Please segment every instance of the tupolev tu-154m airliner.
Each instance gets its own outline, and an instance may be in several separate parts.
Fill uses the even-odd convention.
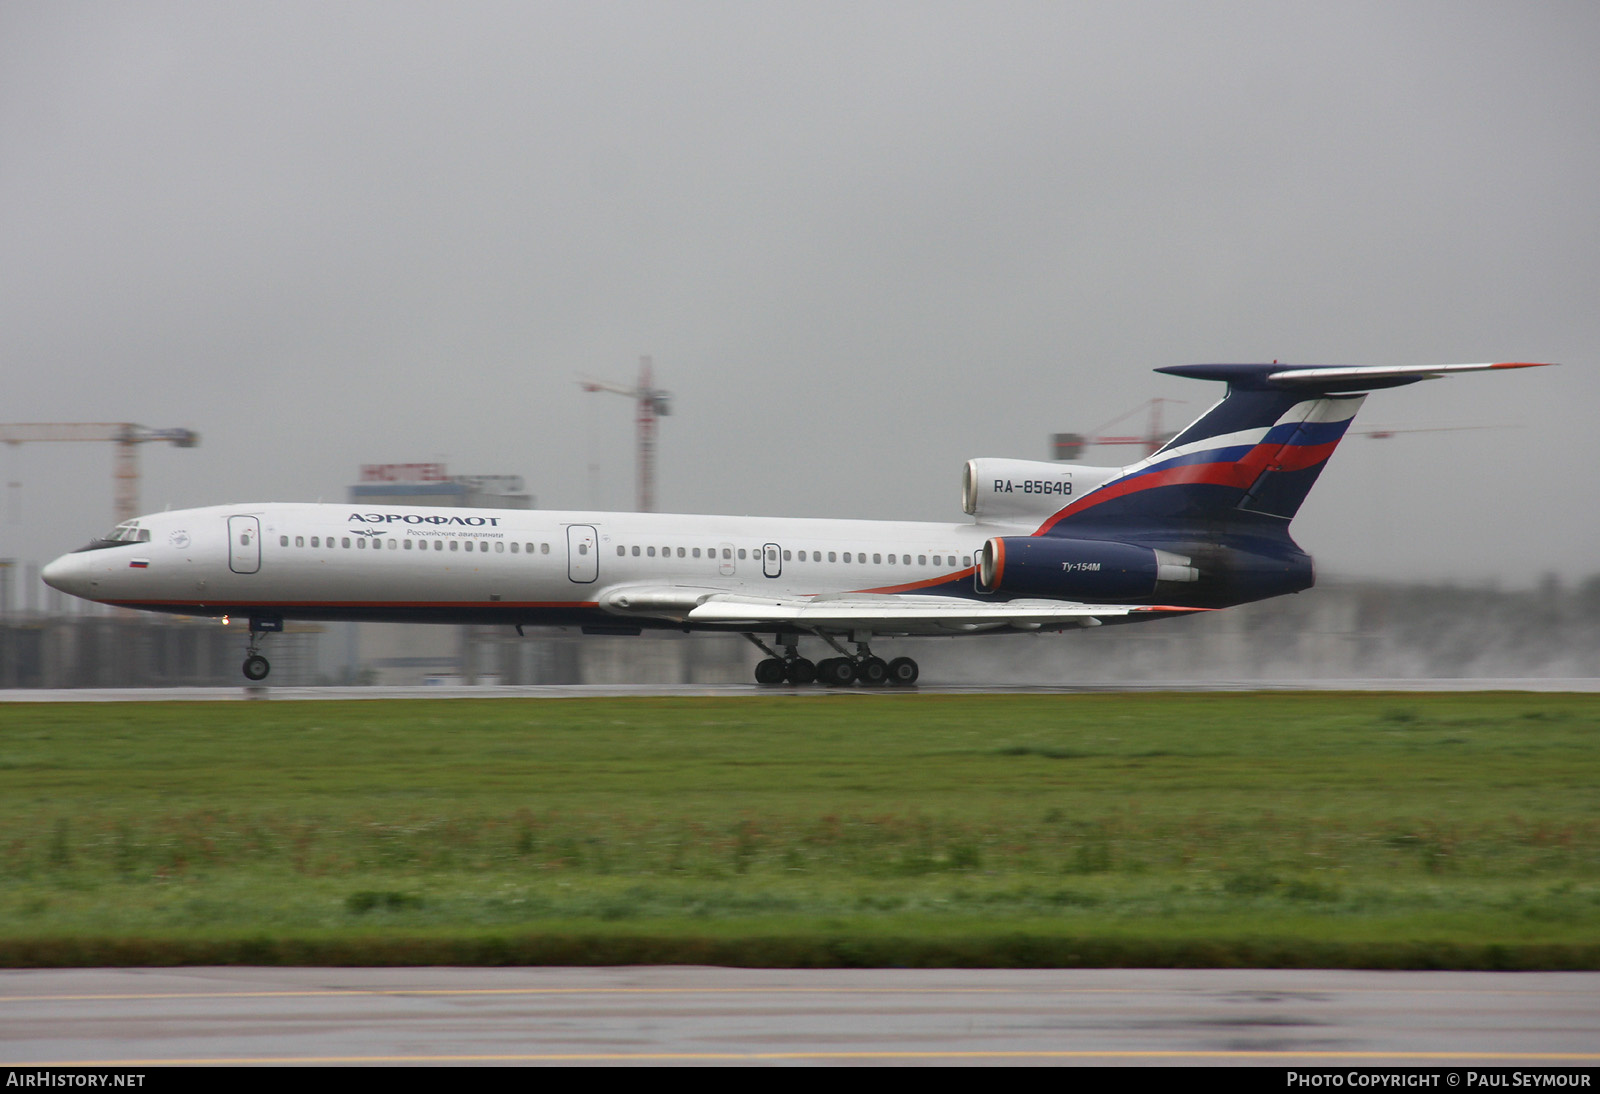
[[[1125,468],[985,457],[967,461],[962,481],[967,522],[955,523],[263,503],[169,511],[132,520],[45,567],[43,580],[65,593],[125,608],[249,619],[244,677],[259,682],[270,672],[259,641],[291,619],[577,627],[587,634],[638,634],[647,629],[739,632],[767,654],[754,673],[759,684],[911,685],[920,673],[910,656],[882,660],[870,650],[873,639],[1059,631],[1211,610],[1304,590],[1313,584],[1312,559],[1290,538],[1289,525],[1368,392],[1460,372],[1533,367],[1531,362],[1384,367],[1202,364],[1160,368],[1162,373],[1227,383],[1225,397],[1146,459]],[[834,654],[816,662],[799,652],[802,640],[826,647]]]

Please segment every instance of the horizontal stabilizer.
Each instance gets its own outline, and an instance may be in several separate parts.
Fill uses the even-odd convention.
[[[1319,390],[1329,390],[1325,385],[1332,383],[1352,383],[1375,386],[1392,386],[1428,379],[1436,379],[1452,373],[1535,367],[1544,367],[1545,363],[1520,362],[1395,366],[1319,367],[1280,370],[1267,375],[1267,383],[1292,386],[1303,385]]]
[[[1549,363],[1515,362],[1397,366],[1281,365],[1275,362],[1270,364],[1196,364],[1158,368],[1158,372],[1190,378],[1227,382],[1235,390],[1275,390],[1325,394],[1355,393],[1405,385],[1454,373],[1536,367],[1542,367]]]

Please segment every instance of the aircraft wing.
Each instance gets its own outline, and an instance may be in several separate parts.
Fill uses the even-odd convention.
[[[809,597],[763,596],[678,587],[632,587],[609,590],[598,598],[601,607],[620,615],[646,615],[693,625],[761,630],[778,627],[810,632],[868,631],[879,634],[954,634],[1009,628],[1027,631],[1072,625],[1095,626],[1107,620],[1149,613],[1178,614],[1197,609],[1142,605],[1089,604],[1045,599],[998,601],[919,595],[858,593]]]

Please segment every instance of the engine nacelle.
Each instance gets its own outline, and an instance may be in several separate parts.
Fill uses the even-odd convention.
[[[1121,474],[1123,468],[996,458],[980,458],[967,461],[963,472],[962,495],[964,511],[980,520],[1019,523],[1040,522],[1084,494]]]
[[[1157,582],[1195,582],[1199,575],[1188,558],[1159,549],[1111,541],[1080,540],[1048,536],[994,537],[985,543],[979,558],[979,584],[985,591],[1076,600],[1110,602],[1140,600],[1153,595]]]

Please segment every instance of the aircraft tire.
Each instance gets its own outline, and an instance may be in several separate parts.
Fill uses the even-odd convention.
[[[817,665],[818,677],[819,681],[830,687],[848,686],[854,682],[856,677],[854,664],[847,658],[838,657],[827,659]]]
[[[755,679],[758,684],[766,685],[779,684],[784,681],[785,673],[785,666],[782,660],[775,658],[766,658],[758,663],[755,670]]]
[[[252,682],[257,682],[266,678],[270,671],[270,664],[267,659],[259,655],[250,655],[244,661],[242,667],[243,675]]]
[[[893,686],[911,686],[916,682],[920,674],[920,670],[916,661],[908,657],[899,657],[890,661],[887,667],[889,683]]]
[[[796,658],[785,665],[785,676],[789,683],[796,685],[807,685],[813,683],[817,678],[818,673],[816,664],[806,658]]]
[[[856,675],[859,682],[864,686],[875,687],[883,686],[888,680],[889,675],[888,666],[880,657],[867,657],[856,665]]]

